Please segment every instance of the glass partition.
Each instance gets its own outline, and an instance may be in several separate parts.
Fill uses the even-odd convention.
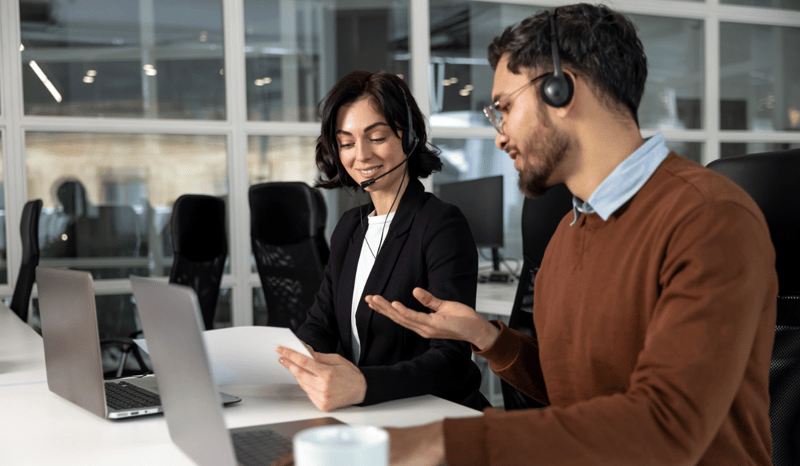
[[[368,2],[353,2],[345,0],[322,2],[307,0],[245,0],[246,82],[249,121],[316,121],[316,106],[339,78],[354,70],[378,71],[383,70],[403,76],[409,83],[409,31],[407,2],[380,0]]]
[[[721,158],[751,154],[787,150],[800,148],[800,143],[770,143],[758,142],[754,143],[738,142],[724,142],[720,144],[720,150]]]
[[[226,137],[214,135],[177,135],[28,132],[26,138],[26,160],[29,198],[42,198],[44,205],[39,228],[42,264],[91,271],[95,278],[126,278],[130,275],[168,276],[172,260],[169,221],[172,203],[183,193],[198,193],[224,196],[228,193]]]
[[[797,59],[800,48],[800,28],[730,23],[722,22],[720,28],[720,130],[772,131],[800,131],[800,63]]]
[[[222,19],[222,0],[194,0],[189,4],[181,0],[77,0],[65,2],[43,2],[39,0],[20,0],[21,40],[25,115],[66,115],[71,116],[198,119],[222,119],[226,118]]]
[[[757,7],[778,8],[794,10],[800,10],[800,0],[720,0],[720,4],[739,5],[752,6]]]
[[[487,46],[505,28],[541,11],[545,7],[476,2],[453,2],[445,0],[431,0],[431,69],[432,126],[451,127],[490,126],[481,109],[490,103],[493,73],[488,65]],[[635,24],[647,56],[649,72],[645,92],[639,110],[640,127],[644,128],[667,129],[696,129],[702,127],[702,103],[705,59],[703,51],[704,37],[703,21],[695,19],[671,18],[630,14],[628,16]]]

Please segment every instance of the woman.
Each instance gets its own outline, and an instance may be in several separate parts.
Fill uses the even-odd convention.
[[[319,292],[297,336],[310,348],[312,359],[280,346],[281,363],[290,370],[316,406],[325,411],[353,404],[364,405],[430,393],[480,410],[489,404],[479,391],[481,373],[472,361],[470,348],[464,342],[425,339],[371,310],[363,297],[375,293],[422,312],[425,308],[411,296],[414,286],[437,290],[434,295],[475,305],[477,278],[477,250],[465,218],[458,209],[425,192],[419,179],[443,167],[437,153],[428,144],[423,116],[403,80],[391,73],[356,71],[339,80],[321,105],[322,131],[316,146],[316,162],[322,173],[316,186],[327,188],[360,187],[369,194],[372,203],[344,213],[331,238],[331,254]]]

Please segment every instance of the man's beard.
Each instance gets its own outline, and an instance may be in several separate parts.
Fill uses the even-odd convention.
[[[563,161],[570,146],[570,140],[569,136],[552,128],[541,140],[541,145],[532,151],[537,158],[538,168],[529,163],[527,158],[522,170],[519,173],[519,178],[518,182],[519,188],[526,197],[536,198],[544,194],[552,184],[548,183],[553,173],[559,164]]]

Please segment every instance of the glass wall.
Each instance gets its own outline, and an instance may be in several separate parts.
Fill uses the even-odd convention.
[[[224,136],[200,135],[37,132],[26,134],[26,154],[27,190],[30,197],[44,200],[39,229],[42,265],[60,266],[91,271],[95,279],[126,278],[130,275],[168,276],[172,259],[169,223],[172,202],[183,193],[198,193],[225,196],[228,191],[226,140]]]
[[[317,104],[339,78],[354,70],[376,71],[381,69],[409,78],[409,36],[407,3],[387,0],[360,2],[341,0],[326,2],[303,0],[245,0],[245,46],[248,119],[258,121],[317,121]]]
[[[116,1],[100,0],[78,0],[67,2],[48,2],[21,0],[20,4],[21,52],[25,115],[53,115],[198,119],[224,119],[226,115],[224,69],[224,47],[222,33],[222,0],[193,0],[190,4],[177,0]]]

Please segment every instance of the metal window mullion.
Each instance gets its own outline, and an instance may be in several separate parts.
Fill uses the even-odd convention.
[[[248,179],[247,166],[247,134],[245,130],[245,124],[247,120],[245,50],[244,0],[223,0],[223,14],[227,119],[230,124],[227,146],[229,153],[228,161],[229,231],[232,287],[232,322],[233,326],[252,325],[253,321],[249,236],[249,214],[247,194]],[[231,283],[230,278],[223,283]]]
[[[705,19],[704,36],[705,60],[705,70],[704,115],[703,126],[708,133],[708,138],[706,139],[701,161],[703,166],[720,157],[720,37],[719,18],[713,14]],[[713,4],[718,0],[708,0]]]
[[[4,187],[5,195],[6,244],[9,293],[13,293],[13,284],[15,284],[22,256],[19,229],[21,214],[24,204],[27,200],[25,160],[24,131],[19,123],[24,111],[22,85],[22,67],[19,46],[21,42],[20,37],[19,6],[17,1],[0,2],[0,28],[2,52],[0,56],[4,64],[0,69],[2,73],[3,101],[3,113],[6,124],[3,140]]]

